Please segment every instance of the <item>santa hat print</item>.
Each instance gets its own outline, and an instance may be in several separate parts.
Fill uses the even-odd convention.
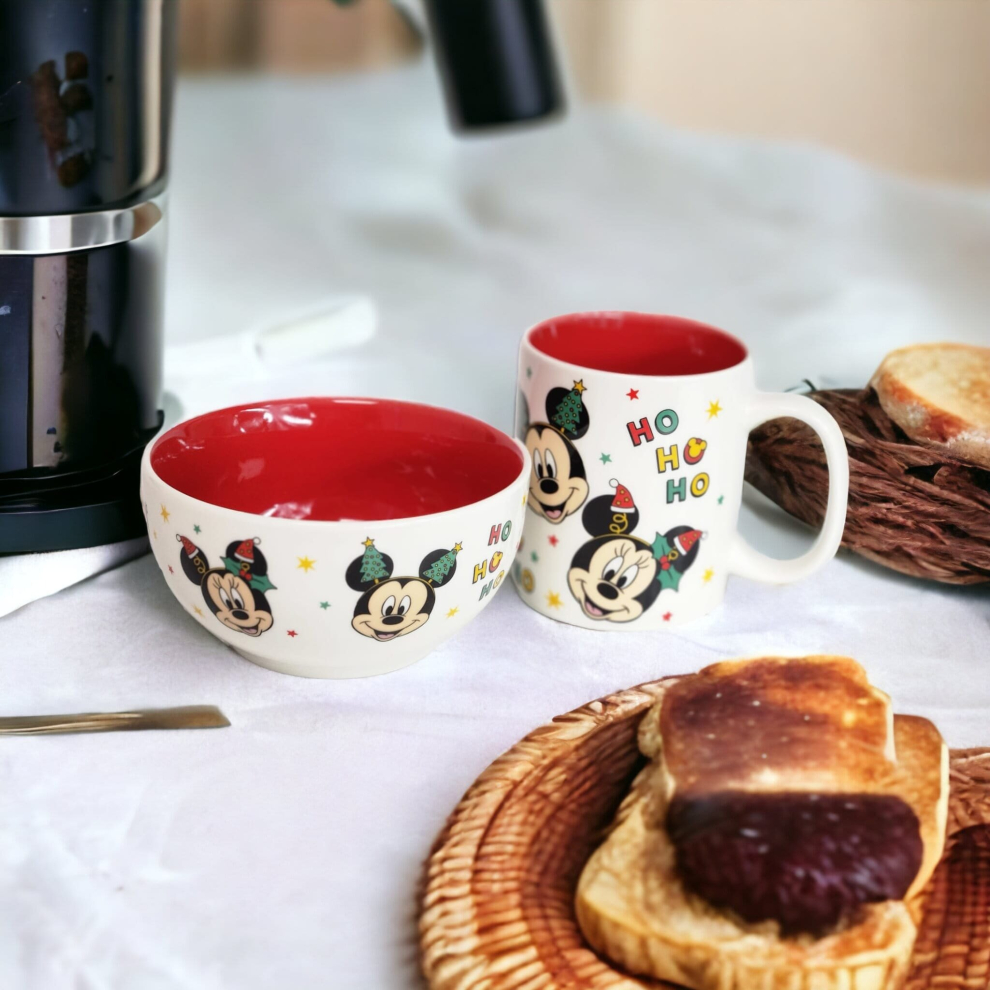
[[[255,540],[249,539],[244,539],[238,546],[234,554],[234,558],[249,565],[254,564],[254,552]]]
[[[693,529],[674,538],[674,545],[681,553],[686,555],[691,549],[704,535],[700,530]]]
[[[185,553],[190,559],[194,558],[200,552],[195,543],[185,536],[177,534],[176,539],[181,542]]]
[[[203,576],[210,566],[203,551],[188,537],[177,533],[174,538],[182,545],[179,554],[179,563],[183,572],[187,578],[195,584],[199,585]],[[172,568],[169,566],[169,573],[173,573]]]
[[[610,508],[613,513],[627,513],[635,511],[636,509],[631,493],[627,487],[619,482],[615,479],[611,479],[609,483],[611,487],[615,488],[615,494],[612,500]]]

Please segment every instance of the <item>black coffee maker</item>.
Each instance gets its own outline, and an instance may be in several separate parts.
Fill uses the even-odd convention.
[[[114,547],[92,566],[101,570],[143,551],[146,530],[138,498],[140,454],[160,426],[165,204],[179,0],[0,0],[0,556]],[[458,130],[482,129],[554,116],[564,105],[542,0],[426,0],[418,9],[426,14],[453,126]]]
[[[166,181],[175,61],[177,3],[173,0],[0,0],[0,554],[78,549],[134,541],[146,532],[137,495],[141,450],[160,426]]]

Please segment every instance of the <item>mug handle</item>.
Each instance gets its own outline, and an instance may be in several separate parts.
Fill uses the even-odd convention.
[[[737,531],[728,569],[739,576],[767,583],[784,584],[800,580],[810,575],[832,559],[840,545],[845,523],[849,482],[848,452],[841,430],[832,416],[819,404],[804,396],[782,393],[757,393],[749,403],[746,419],[747,436],[752,429],[774,418],[791,417],[801,420],[816,432],[824,448],[827,463],[829,488],[826,510],[820,532],[811,548],[796,558],[781,560],[769,557],[755,550]]]

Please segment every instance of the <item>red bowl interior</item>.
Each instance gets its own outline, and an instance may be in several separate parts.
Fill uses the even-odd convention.
[[[746,347],[731,335],[708,325],[679,317],[625,312],[600,312],[567,315],[544,321],[529,331],[528,340],[538,351],[566,363],[590,369],[618,373],[657,376],[681,376],[715,372],[735,366],[747,357]]]
[[[155,442],[149,458],[154,473],[172,488],[203,501],[253,514],[311,520],[383,520],[417,516],[454,509],[489,497],[511,485],[523,468],[523,454],[507,435],[475,419],[440,408],[389,400],[349,398],[306,398],[227,408],[199,416],[174,427]]]

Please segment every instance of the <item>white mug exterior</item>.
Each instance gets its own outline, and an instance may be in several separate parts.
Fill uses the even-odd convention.
[[[840,428],[822,407],[804,396],[758,392],[751,358],[723,370],[691,375],[663,376],[609,372],[573,365],[543,353],[530,343],[531,327],[520,346],[516,434],[529,449],[531,472],[523,546],[512,575],[522,600],[545,616],[585,628],[601,630],[667,629],[704,616],[721,603],[730,573],[777,584],[804,578],[833,557],[842,539],[848,490],[848,456]],[[828,508],[821,532],[808,552],[793,560],[774,560],[752,549],[737,532],[748,435],[753,427],[777,416],[793,416],[813,426],[824,444],[830,474]],[[560,517],[550,518],[539,508],[540,478],[548,449],[556,473],[570,476],[569,442],[583,466],[586,493],[579,477],[564,481],[574,493]],[[562,391],[585,420],[569,439],[559,427]]]
[[[529,461],[509,486],[482,501],[430,515],[373,522],[296,520],[245,513],[192,498],[165,483],[151,468],[151,443],[142,460],[141,493],[153,554],[173,595],[194,620],[249,661],[279,672],[318,678],[345,678],[382,674],[415,663],[473,619],[508,578],[522,531]],[[436,589],[432,610],[419,627],[383,642],[352,625],[362,593],[350,587],[344,577],[348,567],[363,557],[366,541],[393,560],[392,579],[416,578],[431,551],[456,549],[453,577]],[[180,554],[187,553],[189,567],[196,572],[187,545],[200,551],[200,571],[215,567],[222,574],[231,544],[247,541],[263,552],[270,589],[264,592],[270,607],[271,626],[258,633],[245,634],[226,627],[210,609],[203,588],[184,571]]]

